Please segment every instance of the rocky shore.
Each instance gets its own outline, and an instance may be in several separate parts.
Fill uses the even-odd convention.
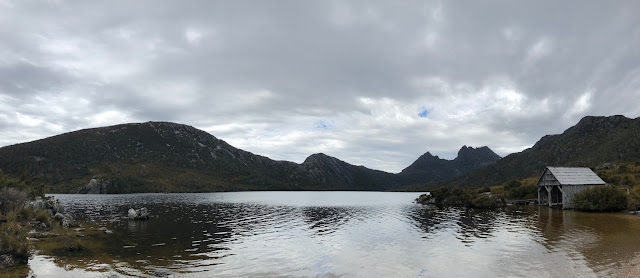
[[[619,273],[618,277],[625,278],[633,278],[640,277],[640,255],[634,258],[625,265],[623,267]]]

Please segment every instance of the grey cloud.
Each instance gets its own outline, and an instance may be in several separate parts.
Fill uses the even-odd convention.
[[[635,14],[640,4],[630,1],[542,1],[520,2],[498,1],[335,1],[196,1],[187,3],[170,1],[74,1],[42,2],[16,1],[0,3],[0,127],[0,145],[16,143],[101,124],[115,124],[125,121],[167,120],[193,125],[207,130],[241,148],[278,159],[301,162],[308,154],[321,151],[352,163],[397,172],[426,151],[452,159],[461,145],[488,146],[504,155],[531,145],[544,134],[561,132],[584,116],[621,114],[637,118],[640,80],[640,21]],[[320,130],[314,126],[319,120],[333,123],[330,129]],[[417,116],[423,107],[431,111],[425,120]]]

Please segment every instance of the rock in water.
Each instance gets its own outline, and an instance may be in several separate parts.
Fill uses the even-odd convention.
[[[63,218],[61,222],[62,226],[62,227],[66,228],[75,227],[79,227],[79,226],[72,218],[68,217],[67,218]]]
[[[142,219],[146,220],[149,219],[149,215],[148,210],[144,207],[139,210],[136,211],[138,215],[138,218],[142,220]]]
[[[131,220],[147,220],[149,219],[149,215],[148,211],[144,206],[143,208],[137,209],[130,208],[128,212],[128,218]]]
[[[131,207],[128,211],[128,217],[130,220],[134,220],[137,216],[136,210],[132,208]]]
[[[65,218],[66,218],[65,215],[59,212],[58,212],[54,215],[54,219],[61,221],[62,220]]]

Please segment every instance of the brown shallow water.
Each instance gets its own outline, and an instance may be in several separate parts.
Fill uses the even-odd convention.
[[[98,195],[56,195],[70,212],[86,221],[85,237],[78,239],[86,250],[71,254],[62,252],[46,240],[37,243],[41,250],[29,263],[29,272],[38,277],[168,277],[431,277],[607,277],[619,275],[630,261],[640,254],[640,217],[622,213],[604,214],[557,210],[534,206],[517,206],[488,211],[438,208],[413,204],[416,193],[347,192],[240,192],[235,193]],[[147,222],[128,221],[124,217],[129,207],[146,206],[154,216]],[[113,234],[96,231],[98,227],[107,227]]]

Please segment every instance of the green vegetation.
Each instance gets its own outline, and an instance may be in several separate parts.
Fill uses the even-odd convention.
[[[596,169],[596,173],[606,182],[618,186],[626,186],[632,188],[640,185],[640,161],[632,163],[607,164],[607,166],[600,169]]]
[[[573,200],[575,208],[579,210],[603,212],[618,211],[625,209],[628,203],[627,193],[611,186],[601,186],[599,187],[589,188],[575,194]]]
[[[26,203],[32,199],[34,195],[39,195],[40,190],[34,190],[31,181],[23,176],[19,179],[14,179],[7,177],[0,170],[0,255],[2,258],[0,261],[0,268],[10,266],[17,264],[26,264],[31,253],[32,248],[31,243],[27,238],[29,229],[49,229],[51,226],[51,218],[47,210],[36,210]]]
[[[430,191],[430,195],[423,194],[415,201],[423,204],[432,203],[439,206],[452,206],[478,208],[494,208],[506,206],[506,200],[515,199],[534,199],[537,195],[536,178],[532,178],[512,180],[502,185],[490,187],[470,188],[465,188],[459,187],[451,188],[443,187]]]
[[[9,255],[16,259],[20,263],[26,263],[30,255],[31,249],[30,243],[27,239],[27,229],[19,225],[15,222],[8,222],[0,225],[0,254],[4,254]]]
[[[619,163],[613,164],[609,163],[601,166],[596,169],[596,173],[606,182],[619,188],[629,189],[628,201],[626,207],[627,210],[635,211],[640,209],[640,161],[635,162]]]
[[[40,210],[36,212],[35,217],[36,220],[39,221],[45,225],[45,227],[50,228],[51,226],[51,216],[47,210]]]

